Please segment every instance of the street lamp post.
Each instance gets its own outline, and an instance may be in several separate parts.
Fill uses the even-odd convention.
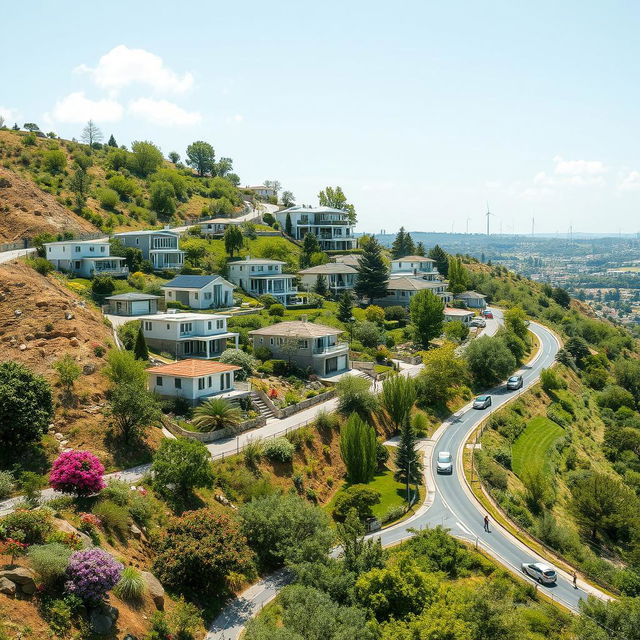
[[[349,320],[349,326],[350,340],[352,343],[353,339],[353,325],[356,320],[357,319],[353,316],[351,316]]]

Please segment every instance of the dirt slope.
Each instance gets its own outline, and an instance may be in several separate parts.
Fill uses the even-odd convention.
[[[56,234],[67,231],[79,234],[99,231],[96,227],[57,202],[54,196],[41,190],[28,180],[8,169],[0,166],[0,243],[20,241],[24,237],[32,237],[40,233],[46,232]]]

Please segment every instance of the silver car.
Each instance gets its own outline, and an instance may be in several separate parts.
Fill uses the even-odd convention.
[[[478,318],[474,318],[470,323],[470,327],[477,327],[482,328],[486,327],[486,321],[480,317],[476,317]]]
[[[473,409],[485,409],[492,405],[491,395],[482,395],[475,398],[473,405]]]
[[[442,451],[438,453],[437,460],[437,466],[436,464],[438,474],[453,474],[453,466],[451,453],[447,451]]]
[[[507,381],[507,390],[516,390],[522,388],[523,384],[523,377],[520,375],[510,377]]]
[[[537,562],[535,563],[523,563],[521,566],[523,572],[531,577],[541,584],[555,584],[557,580],[557,574],[555,569],[547,564]]]

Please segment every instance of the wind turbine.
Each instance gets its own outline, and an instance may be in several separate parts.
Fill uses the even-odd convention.
[[[495,218],[495,215],[490,212],[488,201],[487,204],[487,211],[485,215],[486,215],[487,234],[489,237],[490,233],[490,216],[494,216]]]
[[[469,232],[469,221],[472,219],[469,217],[467,217],[466,222],[466,232],[467,236]]]

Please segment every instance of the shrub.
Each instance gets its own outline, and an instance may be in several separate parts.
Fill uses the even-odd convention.
[[[255,359],[249,354],[238,349],[225,349],[219,358],[220,362],[241,367],[241,371],[236,371],[235,375],[237,379],[243,379],[251,375],[255,367]]]
[[[315,426],[319,430],[324,430],[328,431],[333,430],[337,430],[340,425],[340,421],[337,415],[330,413],[325,410],[321,410],[316,416]]]
[[[356,510],[359,519],[363,520],[373,515],[371,507],[381,502],[381,494],[377,491],[373,490],[362,484],[354,484],[338,495],[333,511],[333,515],[334,519],[341,522],[345,520],[348,514],[352,509]]]
[[[257,467],[263,453],[263,445],[261,439],[249,439],[246,444],[242,452],[244,461],[247,466],[253,468]]]
[[[384,524],[395,521],[403,516],[405,512],[405,507],[401,505],[397,505],[389,508],[382,517],[381,520],[382,524]]]
[[[96,191],[96,196],[102,208],[111,210],[115,208],[119,202],[119,197],[118,193],[114,190],[109,188],[97,188]]]
[[[271,351],[266,347],[262,346],[254,347],[254,356],[260,361],[264,362],[270,359],[272,355]]]
[[[283,317],[285,312],[285,308],[281,303],[277,303],[271,305],[268,310],[268,315],[275,317]]]
[[[96,456],[87,451],[69,451],[61,454],[53,464],[49,480],[51,485],[55,490],[80,496],[87,496],[100,492],[105,486],[103,478],[104,468]]]
[[[270,460],[274,462],[280,462],[284,463],[292,460],[295,447],[286,437],[278,437],[265,442],[263,448],[263,455]]]
[[[285,360],[276,359],[269,361],[271,363],[273,374],[277,376],[285,376],[289,374],[291,366]],[[263,364],[267,364],[266,362]]]
[[[127,509],[109,500],[102,500],[93,508],[93,512],[100,520],[104,528],[123,539],[127,537],[128,530],[129,514]]]
[[[50,585],[55,583],[63,578],[72,552],[67,546],[59,543],[50,543],[48,544],[31,546],[28,551],[28,555],[31,567],[45,584]]]
[[[109,276],[102,275],[98,275],[93,278],[91,285],[92,293],[100,295],[108,295],[112,293],[115,289],[115,284],[113,279]]]
[[[154,508],[153,504],[149,498],[144,496],[137,492],[135,492],[131,499],[129,506],[129,513],[130,515],[136,523],[144,527],[148,527],[153,519],[154,512]]]
[[[38,273],[45,276],[49,273],[54,270],[53,264],[46,259],[41,257],[37,257],[32,259],[27,260],[27,264],[32,268]]]
[[[133,566],[129,566],[123,570],[119,581],[114,588],[114,593],[121,599],[125,601],[132,602],[139,601],[144,593],[145,585],[141,572]]]
[[[14,488],[14,480],[12,474],[8,471],[0,471],[0,499],[4,499],[11,495]]]
[[[100,496],[102,500],[109,500],[115,503],[119,506],[127,506],[130,502],[132,491],[128,482],[114,478],[111,478],[103,490]]]
[[[107,552],[99,548],[94,548],[76,552],[71,555],[66,571],[67,579],[65,586],[67,591],[78,596],[83,600],[92,603],[100,602],[104,598],[105,594],[119,582],[123,567]]]
[[[543,389],[547,392],[567,388],[567,384],[557,373],[554,369],[549,368],[541,370],[540,378]]]
[[[269,309],[272,305],[277,304],[279,304],[277,298],[270,294],[266,294],[261,296],[260,296],[259,300],[262,305],[266,308]]]
[[[36,509],[31,511],[21,510],[17,510],[0,519],[0,537],[11,538],[20,537],[21,541],[30,544],[38,544],[43,543],[46,537],[50,532],[52,528],[51,517],[49,512],[43,509]]]

